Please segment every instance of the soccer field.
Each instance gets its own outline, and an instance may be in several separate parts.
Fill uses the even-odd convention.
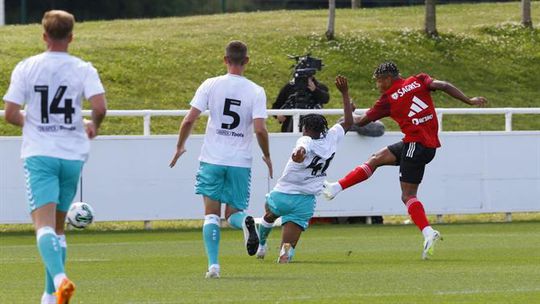
[[[269,241],[270,255],[263,261],[247,256],[240,231],[223,229],[221,253],[222,278],[217,280],[205,280],[206,262],[200,230],[131,232],[72,232],[68,237],[68,273],[78,286],[73,303],[232,303],[249,302],[274,303],[540,303],[540,222],[523,223],[475,224],[438,225],[444,239],[436,249],[434,259],[425,262],[420,259],[422,238],[415,226],[367,226],[363,225],[315,226],[303,234],[293,264],[276,264],[279,231],[273,231]],[[3,286],[0,290],[0,303],[38,303],[42,292],[43,273],[33,235],[8,233],[1,236],[0,249],[0,280]]]

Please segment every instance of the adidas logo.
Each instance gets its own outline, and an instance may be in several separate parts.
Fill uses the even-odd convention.
[[[415,95],[413,98],[413,101],[410,108],[410,112],[408,113],[408,117],[411,117],[421,112],[429,107],[427,104],[417,97]]]

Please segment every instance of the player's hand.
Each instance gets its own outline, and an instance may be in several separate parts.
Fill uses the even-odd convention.
[[[348,82],[346,77],[339,75],[336,77],[335,84],[336,86],[341,93],[343,95],[348,94]]]
[[[172,160],[169,165],[170,168],[173,168],[178,160],[186,151],[187,150],[183,147],[177,147],[177,149],[175,155],[174,155]]]
[[[269,172],[269,175],[272,180],[273,176],[273,169],[272,162],[270,156],[264,156],[263,154],[262,159],[266,164],[268,168]]]
[[[91,120],[88,120],[84,119],[83,122],[85,130],[89,139],[91,139],[95,138],[98,134],[98,130],[95,125]]]
[[[353,114],[353,124],[359,124],[361,121],[362,117],[361,115],[357,115]]]
[[[314,82],[311,77],[309,78],[308,79],[308,89],[313,92],[314,91],[316,90],[316,86]]]
[[[487,103],[488,102],[486,98],[482,97],[474,97],[469,100],[470,104],[479,107],[485,107]]]
[[[283,123],[286,119],[286,116],[282,115],[277,115],[276,117],[279,123]]]
[[[304,160],[305,159],[306,151],[304,147],[300,147],[295,151],[294,152],[291,157],[294,162],[298,163],[302,163]]]
[[[350,104],[351,104],[351,108],[353,113],[355,112],[357,108],[355,104],[351,101]]]

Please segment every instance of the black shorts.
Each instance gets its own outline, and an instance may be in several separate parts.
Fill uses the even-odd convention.
[[[387,147],[393,155],[394,154],[397,160],[395,165],[400,165],[400,181],[413,184],[420,184],[424,175],[425,165],[432,161],[436,152],[436,148],[427,148],[418,142],[406,143],[401,141]]]

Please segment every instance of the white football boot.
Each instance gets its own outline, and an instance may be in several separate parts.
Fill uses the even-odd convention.
[[[438,242],[436,241],[442,240],[442,236],[440,234],[437,230],[433,230],[431,234],[425,238],[423,245],[423,249],[422,258],[424,260],[426,260],[433,256],[435,244]]]
[[[289,263],[291,259],[291,252],[293,249],[291,244],[289,243],[284,243],[281,249],[279,258],[278,258],[277,262],[281,264],[282,263]]]
[[[322,193],[326,200],[330,200],[334,199],[337,194],[342,191],[341,185],[337,182],[331,183],[325,180],[323,185],[323,189]]]
[[[214,264],[209,267],[208,272],[206,272],[205,278],[208,279],[215,279],[220,278],[220,267],[218,264]]]
[[[267,251],[267,244],[263,245],[260,245],[260,243],[257,251],[256,254],[257,259],[264,259]]]

